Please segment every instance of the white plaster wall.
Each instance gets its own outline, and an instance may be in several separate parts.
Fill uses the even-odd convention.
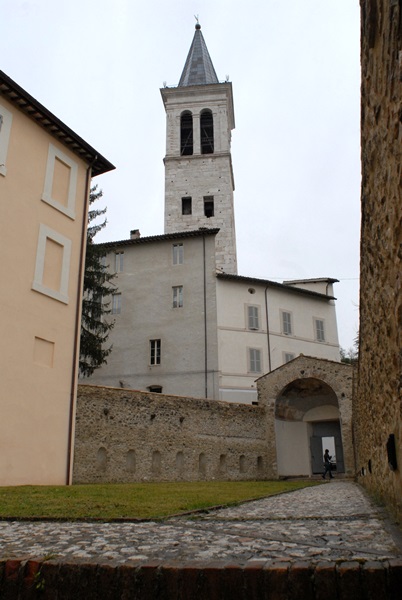
[[[163,393],[199,397],[205,397],[204,279],[203,256],[203,235],[199,236],[132,244],[128,241],[127,245],[116,248],[119,252],[124,251],[124,271],[118,274],[115,282],[122,297],[121,314],[114,315],[115,325],[108,340],[114,348],[105,365],[84,382],[144,390],[153,385],[162,385]],[[215,291],[215,235],[205,235],[206,277],[208,398],[218,398],[216,304]],[[160,365],[150,365],[150,339],[161,339],[162,356]],[[178,242],[183,243],[185,262],[181,265],[172,265],[172,246]],[[172,286],[183,286],[183,308],[173,308]],[[114,267],[114,249],[108,255],[108,263]]]
[[[305,475],[309,476],[311,472],[308,427],[307,423],[298,421],[299,422],[282,421],[275,419],[275,426],[276,443],[278,474],[280,476],[300,476]]]
[[[265,294],[266,284],[253,281],[236,281],[217,279],[217,310],[220,386],[220,398],[238,402],[241,389],[246,390],[256,389],[255,380],[261,375],[277,368],[285,362],[284,353],[293,353],[296,357],[301,354],[340,361],[335,306],[333,301],[291,291],[285,288],[276,288],[268,287],[267,293],[268,313],[270,333],[269,337],[271,362],[269,361]],[[261,373],[249,373],[248,348],[260,349],[262,361]],[[259,310],[260,326],[258,331],[248,330],[247,313],[247,305],[257,306]],[[314,317],[325,319],[326,342],[322,343],[315,340]],[[281,310],[292,312],[293,335],[284,335],[282,331]],[[248,396],[244,393],[242,401],[247,401]]]
[[[310,410],[305,413],[303,419],[305,422],[322,421],[339,420],[340,417],[339,410],[337,407],[330,405],[316,407]]]

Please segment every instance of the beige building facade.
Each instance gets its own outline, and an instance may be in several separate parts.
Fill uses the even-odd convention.
[[[2,252],[0,274],[5,288],[1,298],[2,316],[0,346],[1,377],[0,382],[0,485],[39,484],[63,484],[71,480],[82,283],[84,262],[89,188],[91,177],[114,168],[111,164],[5,74],[0,71],[0,197],[3,207],[3,215],[0,224],[0,241]]]

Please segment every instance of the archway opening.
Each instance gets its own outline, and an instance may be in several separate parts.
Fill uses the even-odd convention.
[[[190,111],[186,111],[181,114],[180,120],[180,153],[182,156],[191,155],[193,154],[193,117]]]
[[[338,472],[344,472],[344,464],[338,400],[335,392],[329,385],[320,379],[311,377],[296,379],[286,385],[277,397],[275,405],[275,425],[278,467],[278,475],[296,476],[317,474],[323,472],[323,454],[328,445]]]

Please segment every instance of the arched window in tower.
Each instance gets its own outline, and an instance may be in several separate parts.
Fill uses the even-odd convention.
[[[189,155],[193,155],[193,121],[192,112],[186,111],[181,114],[180,127],[181,142],[180,152],[182,156]]]
[[[214,152],[214,139],[213,122],[213,118],[212,111],[208,109],[201,111],[200,123],[201,133],[201,154],[209,154]]]

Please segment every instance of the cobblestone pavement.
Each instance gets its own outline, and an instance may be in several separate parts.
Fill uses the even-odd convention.
[[[399,536],[391,528],[383,512],[372,504],[360,487],[351,482],[337,481],[324,485],[300,490],[248,503],[232,508],[214,510],[189,517],[174,517],[161,522],[78,523],[58,522],[0,522],[0,558],[42,558],[51,555],[53,559],[118,564],[134,561],[161,560],[165,561],[224,560],[242,563],[252,559],[294,561],[304,559],[309,561],[366,559],[371,560],[383,560],[402,556],[402,548]]]

